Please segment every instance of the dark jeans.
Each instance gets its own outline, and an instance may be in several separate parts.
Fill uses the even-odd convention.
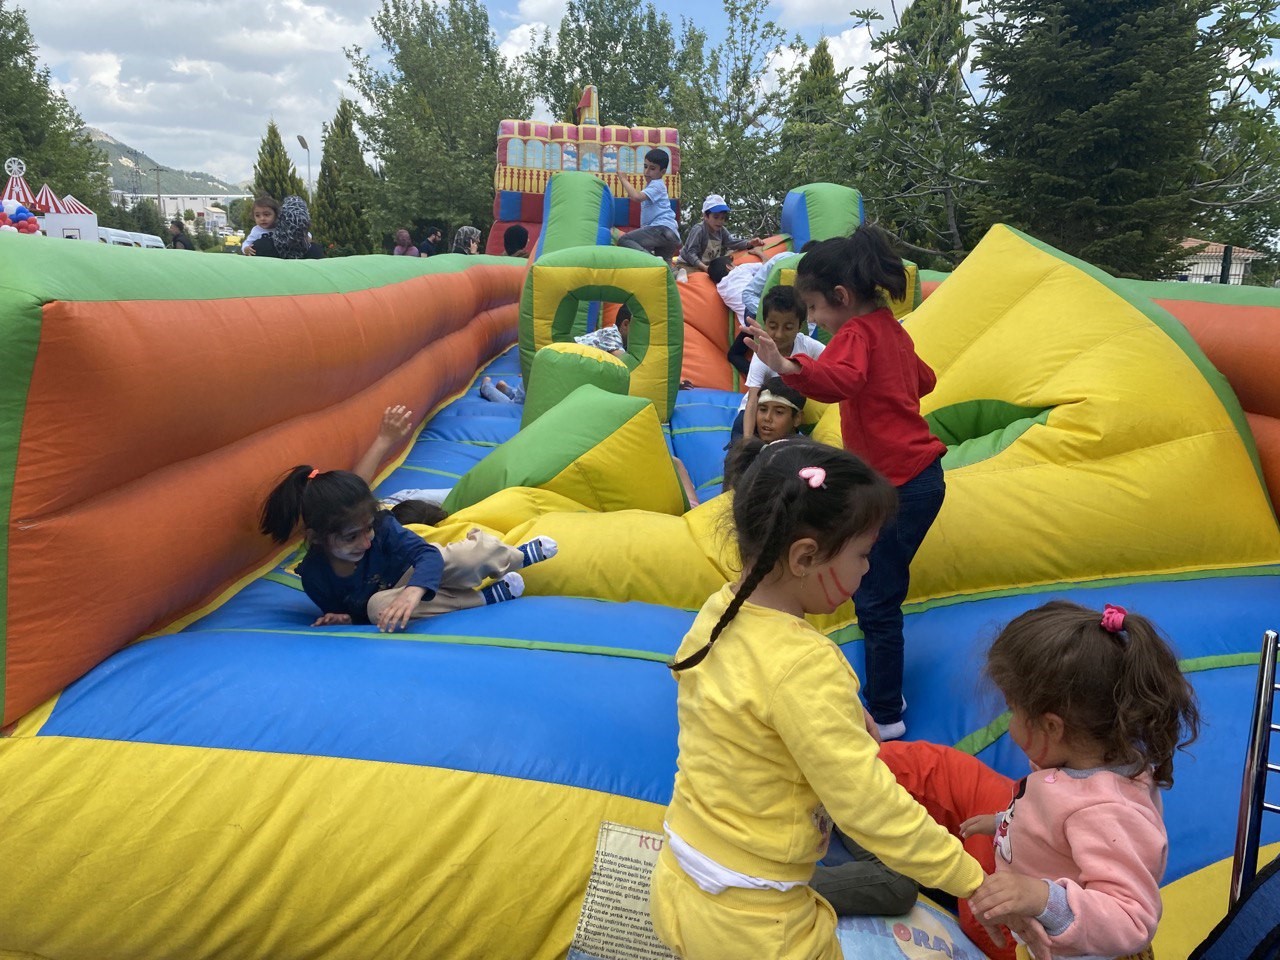
[[[842,843],[851,858],[835,866],[818,865],[809,885],[830,903],[838,916],[878,915],[883,916],[897,916],[908,913],[917,900],[917,887],[914,881],[890,869],[871,853],[840,832],[835,830],[831,844]]]
[[[618,239],[617,246],[637,249],[658,257],[669,263],[679,249],[681,241],[679,235],[668,227],[652,226],[639,228],[628,232]]]
[[[941,508],[945,495],[944,473],[939,459],[898,488],[899,506],[896,516],[882,531],[869,556],[869,568],[853,598],[859,625],[865,639],[865,696],[867,707],[877,723],[885,726],[901,720],[904,649],[902,604],[909,589],[911,562]]]
[[[745,341],[747,334],[741,331],[727,352],[727,357],[732,366],[745,377],[749,371],[752,354]]]

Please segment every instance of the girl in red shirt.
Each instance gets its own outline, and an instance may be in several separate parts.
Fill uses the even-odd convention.
[[[897,299],[906,295],[906,271],[884,231],[873,225],[862,225],[850,236],[821,241],[808,251],[798,265],[795,286],[810,319],[833,335],[821,357],[783,357],[760,327],[752,327],[752,347],[763,362],[782,376],[785,383],[818,402],[839,402],[843,445],[885,476],[899,491],[899,509],[893,521],[884,527],[870,557],[870,570],[852,597],[865,641],[866,704],[886,741],[904,736],[902,604],[908,592],[910,564],[944,501],[945,483],[940,461],[947,447],[933,435],[920,413],[920,398],[932,390],[937,380],[931,368],[916,355],[913,342],[884,303],[885,292]]]

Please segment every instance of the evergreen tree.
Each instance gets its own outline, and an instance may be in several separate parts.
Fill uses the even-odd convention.
[[[286,151],[277,125],[271,119],[259,149],[258,157],[254,167],[253,190],[255,194],[266,194],[279,201],[290,195],[307,198],[307,191]]]
[[[366,213],[372,184],[372,177],[364,158],[355,129],[355,108],[350,100],[341,98],[333,122],[327,125],[314,206],[312,213],[316,240],[325,248],[327,256],[342,256],[373,253],[374,249],[371,227]]]
[[[630,125],[663,125],[670,120],[674,86],[680,82],[676,73],[677,49],[671,21],[647,0],[641,7],[627,0],[570,0],[553,39],[549,28],[524,59],[533,81],[534,94],[550,105],[555,114],[571,122],[585,84],[594,84],[598,89],[602,123]]]
[[[851,119],[846,97],[850,70],[837,71],[825,36],[817,44],[795,78],[780,136],[783,167],[790,179],[789,186],[826,181],[838,182],[848,175],[845,140]]]
[[[2,159],[12,156],[20,157],[26,164],[26,178],[37,190],[42,182],[47,182],[61,196],[71,193],[95,211],[108,209],[110,187],[105,165],[107,159],[82,130],[84,122],[67,100],[53,88],[49,70],[39,66],[36,56],[37,47],[23,9],[8,6],[5,0],[0,0],[0,115],[3,119],[5,144]]]
[[[1153,279],[1173,273],[1183,256],[1179,242],[1187,236],[1194,214],[1191,198],[1201,148],[1208,135],[1214,67],[1209,49],[1199,42],[1198,22],[1210,12],[1211,3],[1193,0],[988,0],[983,11],[990,16],[977,30],[982,46],[978,62],[996,99],[981,129],[993,188],[984,210],[986,220],[1003,220],[1110,272]]]
[[[154,200],[147,197],[138,201],[129,211],[135,225],[132,229],[140,232],[164,237],[165,224]]]
[[[385,0],[372,22],[386,52],[377,66],[358,47],[347,52],[354,69],[352,81],[364,100],[357,120],[381,166],[372,226],[377,234],[388,234],[401,227],[416,229],[427,222],[487,227],[492,218],[496,133],[501,119],[527,117],[532,109],[525,77],[501,54],[484,5],[477,0]]]
[[[982,232],[972,230],[969,212],[976,193],[983,189],[982,156],[977,147],[973,118],[979,108],[965,80],[972,41],[965,27],[973,19],[960,0],[915,0],[886,31],[874,37],[870,46],[878,55],[867,67],[859,87],[858,121],[849,143],[854,179],[881,223],[893,230],[920,264],[948,267],[963,257]],[[854,13],[867,26],[881,17],[871,10]]]
[[[700,203],[707,193],[723,194],[733,210],[732,221],[734,233],[767,235],[777,227],[782,197],[791,178],[780,164],[778,143],[787,94],[783,87],[769,87],[758,81],[780,57],[785,36],[769,15],[766,0],[723,0],[726,35],[715,48],[704,52],[705,36],[686,32],[682,55],[690,84],[677,99],[677,123],[681,131],[683,214],[687,224],[700,218]]]

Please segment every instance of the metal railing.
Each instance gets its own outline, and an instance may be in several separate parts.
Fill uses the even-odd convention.
[[[1280,638],[1276,631],[1267,630],[1264,634],[1259,670],[1253,720],[1245,762],[1229,898],[1233,908],[1256,875],[1262,817],[1265,812],[1280,814],[1280,806],[1266,801],[1267,778],[1270,773],[1280,775],[1280,764],[1269,762],[1270,739],[1273,734],[1280,734],[1280,726],[1274,719],[1275,696],[1280,687],[1277,677],[1277,655],[1280,650]]]

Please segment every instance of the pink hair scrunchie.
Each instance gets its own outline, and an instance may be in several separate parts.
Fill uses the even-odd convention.
[[[1120,606],[1109,604],[1104,604],[1104,610],[1100,622],[1103,629],[1114,635],[1124,630],[1124,621],[1128,611]]]

